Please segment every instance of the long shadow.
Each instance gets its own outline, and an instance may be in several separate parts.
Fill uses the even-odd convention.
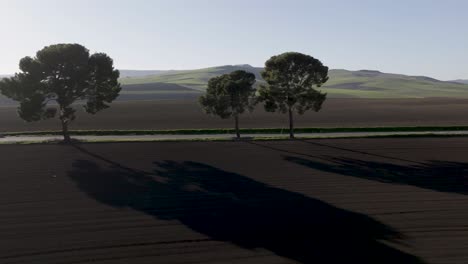
[[[335,146],[323,143],[315,142],[299,139],[297,139],[297,141],[316,146],[324,147],[333,149],[338,150],[354,153],[366,155],[385,159],[394,160],[412,163],[418,164],[422,164],[421,162],[405,159],[400,158],[386,155],[379,154],[363,151],[356,150],[342,147]]]
[[[155,170],[151,174],[130,168],[97,155],[92,157],[110,161],[109,166],[101,166],[89,160],[78,160],[73,165],[73,170],[68,173],[70,177],[82,191],[97,201],[114,207],[131,208],[160,219],[177,220],[184,225],[217,241],[226,241],[247,249],[264,248],[278,255],[303,263],[423,263],[418,258],[388,245],[384,241],[402,242],[403,237],[397,231],[367,216],[338,208],[318,200],[303,195],[272,187],[244,176],[219,169],[206,164],[188,161],[155,161]]]
[[[312,169],[371,180],[388,183],[411,185],[426,189],[445,192],[464,194],[468,194],[468,163],[441,161],[430,161],[413,165],[405,165],[340,157],[328,157],[326,162],[319,161],[301,158],[296,156],[284,156],[285,160],[308,167]]]
[[[244,143],[259,147],[266,149],[271,150],[278,152],[290,154],[294,155],[298,155],[316,159],[322,159],[320,156],[312,155],[305,153],[289,150],[277,147],[273,147],[273,146],[252,141],[244,141]]]
[[[343,151],[348,152],[366,155],[374,157],[382,158],[392,160],[407,162],[417,164],[423,164],[423,163],[416,161],[405,159],[384,155],[350,149],[316,142],[312,142],[300,139],[295,139],[296,142],[300,142],[309,144],[321,147],[324,147]],[[313,155],[306,153],[289,150],[282,148],[272,146],[251,141],[245,141],[245,143],[263,148],[275,151],[294,155],[298,155],[310,158],[318,159],[327,160],[321,156]]]

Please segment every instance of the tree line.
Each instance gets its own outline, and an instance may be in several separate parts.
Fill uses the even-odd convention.
[[[65,143],[71,141],[68,129],[70,123],[76,118],[74,105],[77,101],[83,103],[86,112],[94,114],[109,107],[110,103],[118,97],[121,87],[118,81],[120,74],[114,67],[112,58],[104,53],[90,54],[89,50],[80,44],[54,44],[46,47],[38,51],[35,57],[26,57],[20,60],[20,72],[11,77],[0,80],[0,93],[11,99],[19,102],[18,113],[21,118],[28,122],[37,121],[52,118],[58,115],[61,125]],[[206,93],[200,97],[199,102],[206,113],[216,115],[224,119],[233,117],[236,137],[240,138],[239,120],[241,115],[247,111],[253,111],[256,104],[262,103],[266,111],[288,114],[290,138],[294,138],[294,114],[303,114],[309,110],[319,111],[327,95],[318,90],[328,79],[328,67],[324,66],[321,61],[311,56],[295,52],[287,52],[270,58],[265,64],[265,68],[261,75],[265,82],[260,84],[255,88],[256,78],[253,73],[240,70],[212,78],[208,82]]]

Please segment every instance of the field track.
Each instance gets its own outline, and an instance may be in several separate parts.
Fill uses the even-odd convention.
[[[73,135],[72,139],[82,143],[92,143],[143,142],[166,141],[227,141],[236,140],[235,134],[209,134],[185,135],[181,134],[167,135],[77,135]],[[348,132],[326,133],[296,133],[295,137],[299,139],[312,139],[365,138],[418,137],[468,137],[468,130],[458,131],[429,131],[408,132],[404,131],[384,132]],[[59,135],[52,135],[34,136],[26,135],[24,136],[0,136],[0,144],[26,144],[49,143],[63,142],[63,136]],[[278,140],[285,140],[289,139],[288,131],[285,131],[281,134],[263,134],[259,133],[251,134],[241,134],[242,140],[253,141]]]
[[[468,125],[468,99],[328,99],[319,113],[309,112],[304,115],[295,117],[297,127],[364,127],[387,126],[464,126]],[[177,129],[232,128],[232,120],[225,120],[204,114],[196,100],[161,100],[159,101],[139,101],[117,102],[112,104],[111,108],[93,116],[79,112],[77,118],[71,125],[70,129],[79,130],[89,130],[96,129],[105,130],[118,129],[122,130]],[[23,122],[17,115],[15,107],[0,107],[0,132],[51,130],[59,130],[59,120],[52,120],[30,123]],[[242,128],[286,128],[288,124],[287,115],[274,113],[267,113],[260,107],[252,114],[246,114],[241,117],[240,123]]]
[[[252,142],[183,142],[86,144],[76,146],[54,145],[0,145],[0,263],[292,263],[468,263],[468,138],[410,138],[406,139],[352,139]]]

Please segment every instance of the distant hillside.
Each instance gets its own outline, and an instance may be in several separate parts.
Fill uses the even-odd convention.
[[[178,84],[162,83],[147,83],[145,84],[135,84],[123,85],[122,88],[122,92],[137,92],[137,91],[141,92],[150,91],[171,92],[195,92],[199,93],[199,91],[184,86],[176,85]]]
[[[237,70],[244,70],[252,72],[256,75],[257,79],[261,80],[260,72],[264,69],[263,68],[259,68],[248,65],[226,65],[228,66],[223,66],[200,69],[192,70],[170,71],[149,76],[122,78],[120,80],[122,84],[127,84],[158,83],[169,83],[176,84],[200,90],[205,90],[207,83],[210,78]]]
[[[399,74],[391,74],[370,70],[352,71],[335,69],[329,71],[330,80],[320,90],[327,92],[329,97],[340,98],[416,98],[439,97],[468,98],[468,84],[464,84],[465,80],[451,81],[447,82],[424,76],[410,76]],[[123,76],[120,80],[123,85],[123,89],[118,100],[145,100],[195,98],[199,96],[206,88],[207,83],[210,78],[237,70],[244,70],[255,73],[258,83],[264,82],[260,74],[263,68],[246,65],[227,65],[216,67],[192,70],[146,71],[120,70]],[[0,96],[0,105],[12,103]]]
[[[452,82],[447,82],[424,76],[410,76],[399,74],[392,74],[369,70],[354,71],[342,70],[330,70],[329,74],[330,80],[321,89],[329,94],[330,97],[373,98],[412,98],[435,97],[468,97],[468,85]],[[122,84],[135,84],[150,83],[154,82],[175,84],[199,90],[206,89],[207,81],[213,77],[236,70],[244,70],[249,71],[255,74],[259,82],[263,81],[259,73],[264,69],[247,65],[227,65],[202,69],[161,73],[156,75],[121,79]]]
[[[330,79],[322,89],[331,95],[329,96],[338,97],[380,98],[413,98],[436,97],[468,97],[468,85],[442,81],[433,78],[422,76],[410,76],[399,74],[392,74],[366,70],[357,71],[339,70],[330,70]]]
[[[454,80],[451,82],[466,84],[468,84],[468,80],[458,79],[459,80]]]
[[[156,100],[179,99],[194,99],[199,97],[203,92],[176,84],[164,83],[147,83],[145,84],[139,84],[123,85],[122,90],[117,100],[119,101],[138,100]]]
[[[170,71],[154,70],[129,70],[121,69],[120,72],[120,76],[121,78],[138,77],[142,77],[146,76],[162,74]]]

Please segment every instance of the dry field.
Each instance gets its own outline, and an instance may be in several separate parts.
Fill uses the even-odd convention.
[[[468,263],[468,138],[418,138],[414,139],[358,139],[251,142],[185,142],[84,144],[77,146],[53,145],[0,145],[0,263],[271,263]]]

